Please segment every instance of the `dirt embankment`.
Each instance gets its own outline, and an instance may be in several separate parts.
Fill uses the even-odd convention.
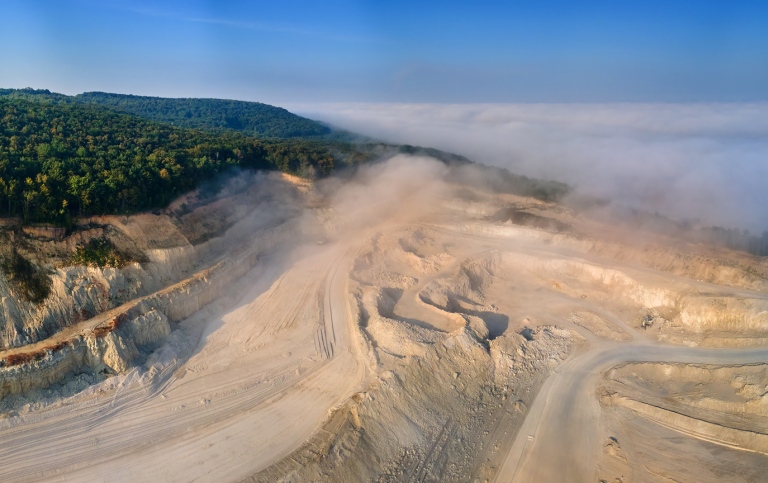
[[[19,287],[11,283],[12,274],[0,272],[0,350],[28,345],[45,339],[63,330],[136,298],[153,293],[190,276],[194,273],[215,263],[233,248],[247,242],[251,234],[277,226],[297,215],[301,193],[278,175],[250,174],[234,178],[213,194],[203,195],[199,191],[186,195],[162,212],[123,216],[101,216],[81,219],[70,233],[62,239],[43,238],[10,227],[0,230],[0,246],[15,250],[44,278],[49,289],[43,301],[30,301]],[[94,262],[86,266],[74,264],[73,257],[78,247],[96,241],[104,240],[131,263],[118,268],[98,266]],[[9,254],[0,250],[0,257],[8,258]]]
[[[607,443],[600,462],[600,471],[607,478],[621,474],[674,479],[684,476],[697,481],[718,481],[726,473],[736,481],[761,481],[768,466],[768,427],[765,417],[768,407],[765,382],[768,368],[765,364],[727,365],[668,363],[626,363],[608,371],[598,392],[613,438]],[[676,440],[677,452],[668,452],[669,440]]]
[[[534,333],[532,341],[514,333],[491,341],[481,340],[469,329],[461,329],[429,347],[422,356],[399,368],[383,374],[367,392],[358,394],[331,415],[321,431],[289,457],[246,480],[252,482],[285,481],[465,481],[472,477],[490,477],[495,473],[537,390],[552,369],[567,355],[570,344],[568,332],[552,328],[541,328]]]
[[[300,227],[283,219],[284,214],[266,219],[252,209],[253,193],[246,189],[235,195],[205,203],[200,200],[197,209],[207,215],[224,217],[224,202],[231,207],[226,232],[208,232],[210,239],[193,246],[182,233],[186,226],[184,218],[163,214],[143,214],[130,217],[102,217],[86,220],[90,227],[99,222],[100,227],[77,232],[72,236],[78,240],[108,236],[115,246],[129,253],[141,253],[146,260],[120,268],[66,266],[66,259],[58,259],[63,266],[51,268],[52,294],[41,304],[32,304],[15,295],[12,288],[0,277],[0,295],[7,292],[1,299],[0,326],[4,328],[0,342],[7,349],[0,352],[0,396],[46,387],[78,371],[106,374],[120,373],[147,356],[169,333],[169,324],[182,320],[208,304],[225,296],[233,285],[257,263],[259,255],[275,245],[298,239],[297,234],[304,230],[313,230],[312,226]],[[66,238],[53,249],[65,249],[76,241]],[[40,250],[51,249],[51,241],[46,243]],[[186,215],[201,214],[192,209]],[[27,248],[32,251],[36,246],[28,243]]]

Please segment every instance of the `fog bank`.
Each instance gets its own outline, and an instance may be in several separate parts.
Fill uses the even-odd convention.
[[[765,187],[768,177],[768,103],[716,104],[472,104],[439,105],[430,104],[315,104],[286,106],[295,112],[356,132],[393,142],[429,146],[462,154],[476,161],[508,168],[517,173],[567,182],[586,194],[608,198],[616,202],[681,219],[700,219],[702,223],[745,228],[759,233],[768,228],[768,198]]]

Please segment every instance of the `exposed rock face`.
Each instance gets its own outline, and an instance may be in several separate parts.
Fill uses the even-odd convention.
[[[0,278],[0,299],[2,306],[0,313],[0,348],[19,347],[37,342],[53,335],[63,329],[88,319],[128,301],[157,291],[173,283],[184,279],[201,268],[209,265],[223,255],[225,246],[236,246],[243,241],[227,237],[227,241],[213,240],[194,247],[184,240],[184,245],[171,248],[160,248],[146,249],[144,253],[148,259],[144,264],[133,263],[121,269],[109,268],[66,266],[54,268],[50,276],[52,283],[51,295],[41,304],[33,304],[18,297],[4,279]],[[157,229],[157,222],[149,225],[146,229]]]
[[[19,298],[4,281],[0,281],[0,299],[2,306],[0,313],[0,348],[19,347],[37,342],[46,338],[69,326],[90,318],[123,302],[139,296],[160,285],[160,280],[156,280],[143,268],[137,263],[123,269],[75,267],[57,269],[51,276],[52,282],[52,293],[44,303],[37,305]]]
[[[123,323],[115,330],[105,333],[94,331],[84,336],[77,336],[65,342],[62,346],[43,349],[36,359],[25,363],[11,364],[13,360],[5,359],[5,366],[0,369],[0,399],[8,394],[21,393],[33,388],[46,387],[61,380],[71,372],[84,371],[116,373],[124,372],[129,366],[142,352],[151,350],[158,346],[170,332],[170,326],[165,315],[151,308],[149,311]]]
[[[152,309],[137,317],[101,338],[91,336],[85,338],[88,349],[86,353],[86,363],[96,371],[104,370],[101,366],[117,373],[125,372],[132,361],[140,356],[140,348],[146,351],[153,349],[170,334],[170,326],[167,318],[162,312]]]
[[[57,258],[62,265],[49,268],[52,285],[51,295],[41,304],[28,303],[15,293],[4,277],[0,277],[0,351],[0,388],[0,396],[48,386],[75,372],[121,373],[147,356],[170,332],[170,323],[181,321],[210,303],[225,296],[234,284],[257,264],[259,254],[279,243],[290,243],[300,238],[297,234],[314,228],[307,219],[302,227],[294,221],[286,221],[284,209],[269,217],[252,209],[254,191],[246,189],[235,196],[213,202],[219,205],[217,211],[201,200],[199,209],[217,214],[228,221],[213,224],[214,229],[226,228],[225,232],[209,231],[196,227],[195,237],[207,239],[193,246],[181,232],[189,230],[180,219],[199,221],[191,210],[178,219],[170,215],[143,214],[130,217],[100,217],[84,220],[89,225],[100,222],[101,227],[78,231],[72,236],[83,242],[94,237],[108,236],[116,246],[129,253],[140,253],[145,260],[122,268],[66,266],[66,258]],[[72,240],[66,239],[60,242],[48,241],[37,247],[40,253],[57,253],[75,248]],[[36,246],[27,239],[28,251]]]
[[[234,283],[245,275],[258,261],[258,253],[284,239],[290,232],[287,226],[252,239],[252,243],[211,267],[197,273],[185,280],[153,294],[127,303],[89,320],[90,328],[81,334],[62,338],[46,346],[39,343],[26,350],[22,349],[0,359],[0,380],[4,389],[0,389],[0,398],[6,394],[21,392],[37,387],[46,387],[77,370],[124,372],[133,362],[149,352],[170,333],[169,321],[177,322],[188,317],[213,301],[223,297]]]
[[[702,295],[687,297],[682,301],[679,320],[688,330],[699,333],[711,330],[751,333],[768,331],[768,300],[760,299],[724,297]]]
[[[63,239],[66,233],[66,229],[61,227],[41,226],[23,226],[22,228],[23,232],[34,237],[37,237],[45,239],[59,240]]]
[[[162,213],[155,214],[147,213],[130,216],[100,216],[79,220],[75,231],[65,238],[59,237],[61,229],[56,228],[56,236],[43,236],[35,231],[44,228],[24,227],[24,231],[0,231],[0,243],[16,246],[25,257],[48,272],[51,280],[51,295],[41,304],[28,302],[9,285],[7,278],[0,270],[0,350],[28,345],[48,338],[62,330],[136,298],[153,293],[182,280],[226,257],[231,250],[249,242],[254,235],[276,227],[296,216],[300,205],[295,202],[299,194],[277,174],[248,174],[232,180],[216,195],[205,197],[196,192],[183,196]],[[107,238],[116,248],[142,263],[133,263],[121,269],[72,266],[69,260],[76,247],[96,238]],[[313,230],[312,220],[306,220],[300,230]]]

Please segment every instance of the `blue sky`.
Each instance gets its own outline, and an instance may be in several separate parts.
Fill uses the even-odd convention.
[[[167,96],[225,97],[279,103],[302,102],[650,102],[741,101],[768,100],[768,2],[720,1],[523,1],[519,2],[387,1],[336,1],[326,2],[274,1],[59,1],[3,1],[0,16],[0,86],[45,88],[71,94],[91,90]]]

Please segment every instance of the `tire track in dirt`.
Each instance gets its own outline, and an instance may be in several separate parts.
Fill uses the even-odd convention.
[[[261,326],[248,329],[254,333],[240,339],[247,344],[259,343],[271,349],[265,354],[282,352],[287,361],[256,372],[249,369],[249,364],[237,364],[234,370],[205,362],[209,357],[215,364],[219,355],[200,352],[189,366],[196,372],[185,371],[181,378],[173,377],[179,368],[174,364],[163,368],[153,377],[137,381],[136,376],[128,376],[109,399],[100,403],[92,402],[36,415],[12,427],[0,430],[5,444],[0,447],[0,481],[37,481],[43,478],[57,478],[64,474],[91,474],[86,466],[96,462],[103,465],[166,443],[178,440],[191,431],[220,426],[226,421],[260,408],[266,408],[287,397],[300,398],[317,405],[312,387],[324,387],[322,382],[330,370],[336,379],[349,372],[349,379],[344,387],[353,387],[357,378],[363,375],[356,367],[353,351],[345,351],[344,362],[328,364],[336,360],[336,344],[349,340],[336,338],[337,311],[333,308],[332,292],[344,287],[340,266],[349,261],[346,251],[324,263],[325,269],[285,273],[262,297],[239,309],[238,321],[262,320]],[[264,315],[287,300],[293,304],[276,319]],[[304,323],[310,313],[316,314],[317,322],[310,324]],[[227,345],[237,344],[238,340],[226,335]],[[309,345],[308,349],[296,350],[296,342]],[[217,329],[206,337],[223,338]],[[308,357],[313,352],[324,356],[319,359]],[[282,351],[281,346],[292,347],[292,352]],[[296,284],[288,278],[304,281]]]

